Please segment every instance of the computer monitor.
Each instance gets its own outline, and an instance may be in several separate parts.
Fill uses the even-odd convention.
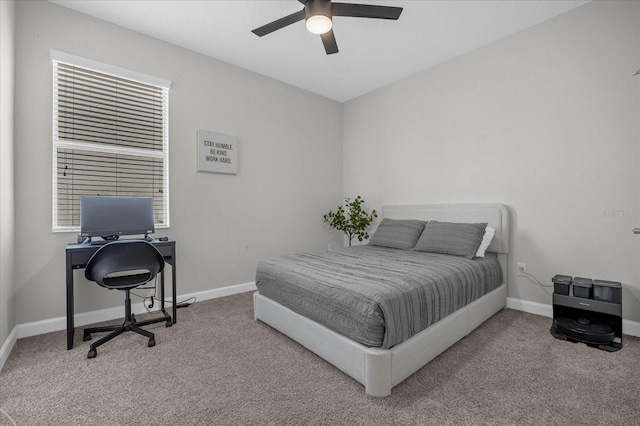
[[[80,202],[80,236],[85,238],[100,237],[106,240],[112,240],[124,235],[147,235],[154,232],[154,218],[153,197],[101,196],[82,196]]]

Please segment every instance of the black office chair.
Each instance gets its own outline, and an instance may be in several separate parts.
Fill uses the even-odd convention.
[[[155,346],[155,335],[139,326],[166,321],[169,328],[171,318],[159,318],[141,322],[137,322],[131,312],[130,290],[153,280],[164,268],[165,263],[162,255],[152,244],[143,240],[124,240],[107,243],[95,252],[88,262],[85,271],[85,277],[108,289],[117,289],[125,292],[125,316],[123,325],[88,328],[84,329],[83,341],[91,340],[91,333],[112,331],[112,332],[91,345],[87,357],[95,358],[97,354],[96,348],[109,341],[125,331],[133,331],[149,338],[148,347]]]

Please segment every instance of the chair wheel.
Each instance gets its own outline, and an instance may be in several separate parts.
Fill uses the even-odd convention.
[[[87,356],[88,359],[95,358],[97,356],[97,352],[96,349],[90,349]]]
[[[92,339],[91,335],[89,334],[84,334],[83,337],[83,341],[87,341]]]
[[[155,340],[156,339],[153,338],[149,339],[148,343],[148,347],[152,347],[155,346]]]

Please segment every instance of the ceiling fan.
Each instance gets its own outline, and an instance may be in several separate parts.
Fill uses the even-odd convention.
[[[277,30],[304,19],[306,22],[306,28],[312,33],[320,35],[327,55],[337,53],[338,49],[335,37],[332,28],[332,17],[339,16],[384,19],[397,20],[404,8],[398,7],[382,6],[362,4],[346,3],[334,3],[330,0],[297,0],[305,6],[301,11],[294,13],[257,28],[252,31],[256,35],[261,37]]]

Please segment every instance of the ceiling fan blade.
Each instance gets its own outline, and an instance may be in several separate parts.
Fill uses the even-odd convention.
[[[327,32],[323,34],[321,34],[321,38],[327,55],[338,53],[338,49],[336,40],[332,29]]]
[[[261,37],[275,31],[294,23],[305,19],[305,9],[294,13],[279,19],[260,27],[251,31],[256,35]]]
[[[386,19],[397,20],[404,9],[400,7],[382,6],[361,4],[345,3],[332,3],[332,12],[333,16],[344,16],[369,18]]]

